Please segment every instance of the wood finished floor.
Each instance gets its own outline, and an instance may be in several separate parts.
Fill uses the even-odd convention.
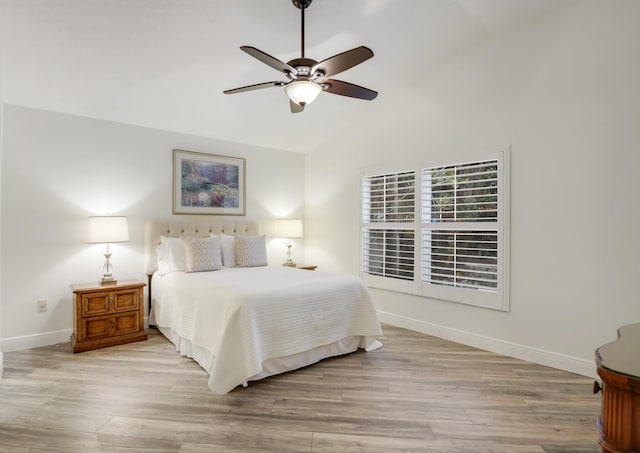
[[[542,453],[575,453],[598,452],[595,424],[601,400],[591,392],[593,380],[386,325],[383,348],[369,353],[361,352],[326,360],[301,370],[263,380],[221,396],[211,394],[207,386],[207,374],[191,360],[180,356],[169,342],[155,330],[150,330],[147,341],[72,355],[69,343],[4,354],[4,376],[0,383],[0,452],[198,452],[319,452]]]

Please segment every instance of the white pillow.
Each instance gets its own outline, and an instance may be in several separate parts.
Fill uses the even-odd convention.
[[[186,267],[185,272],[191,272],[214,271],[218,270],[222,268],[221,250],[221,242],[219,237],[202,238],[190,237],[183,237],[185,246],[186,258]]]
[[[185,270],[186,266],[186,257],[184,243],[182,239],[178,238],[161,236],[161,244],[156,248],[158,271],[162,276],[172,272],[181,272]]]
[[[268,265],[266,249],[266,239],[264,235],[262,236],[235,236],[235,253],[236,265],[239,267],[247,267],[264,266]]]
[[[236,267],[235,248],[235,240],[234,236],[229,235],[221,234],[222,262],[224,267]]]

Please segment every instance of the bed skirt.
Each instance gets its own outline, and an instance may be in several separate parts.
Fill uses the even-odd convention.
[[[249,381],[254,381],[278,374],[298,369],[318,362],[326,358],[352,353],[360,348],[370,351],[380,348],[383,344],[376,340],[367,348],[367,337],[359,336],[349,336],[331,344],[316,347],[310,350],[284,357],[271,358],[264,361],[260,372],[250,377],[242,385],[246,387]],[[209,373],[209,386],[213,392],[214,387],[210,371],[213,367],[214,355],[205,348],[195,345],[185,338],[181,337],[172,329],[158,326],[158,330],[175,345],[177,351],[183,356],[191,358]]]

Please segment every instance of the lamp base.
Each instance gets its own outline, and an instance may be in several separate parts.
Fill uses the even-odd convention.
[[[289,239],[288,241],[285,245],[287,246],[287,253],[286,260],[283,264],[283,266],[290,267],[296,267],[296,263],[292,260],[291,253],[292,242]]]
[[[113,268],[110,261],[111,253],[109,248],[109,244],[107,242],[106,247],[104,254],[105,258],[105,262],[103,268],[103,275],[100,282],[101,285],[116,285],[117,281],[113,275]]]

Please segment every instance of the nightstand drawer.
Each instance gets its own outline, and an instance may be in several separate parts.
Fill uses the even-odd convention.
[[[122,335],[136,332],[140,329],[137,327],[143,323],[138,311],[134,311],[121,314],[113,315],[112,320],[112,335]]]
[[[121,335],[138,332],[139,330],[140,317],[138,312],[128,312],[123,314],[107,316],[99,316],[83,319],[79,337],[79,341],[91,340],[110,337],[114,335]]]
[[[135,290],[129,291],[119,291],[114,294],[114,299],[113,310],[117,312],[134,310],[138,310],[140,304],[139,295],[139,291]]]
[[[88,316],[93,316],[98,315],[105,314],[109,313],[109,293],[92,293],[90,294],[86,294],[81,296],[81,313],[83,317]]]
[[[138,290],[124,290],[122,291],[110,291],[82,294],[81,301],[82,317],[91,316],[125,311],[138,310],[140,302]]]
[[[83,319],[81,320],[82,324],[78,333],[78,339],[81,341],[107,337],[109,336],[109,329],[110,317],[106,316],[107,317],[95,317]]]

